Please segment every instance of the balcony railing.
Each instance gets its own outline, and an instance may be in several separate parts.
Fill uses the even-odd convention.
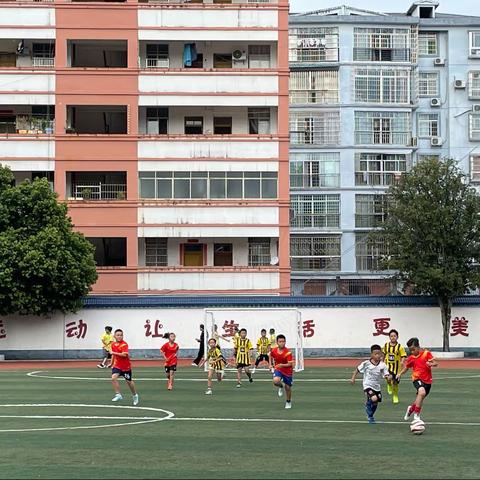
[[[339,228],[340,224],[340,214],[332,214],[316,215],[308,214],[304,215],[300,214],[295,214],[295,215],[291,222],[291,227],[300,229],[305,228]]]
[[[147,69],[152,68],[169,68],[169,58],[146,58],[145,61],[145,66]]]
[[[48,120],[32,117],[22,117],[21,119],[17,117],[16,122],[0,122],[0,134],[29,134],[33,135],[44,134],[54,134],[54,120]]]
[[[83,182],[80,184],[73,184],[72,187],[73,197],[78,200],[124,200],[126,197],[126,184],[110,184],[98,182]]]
[[[410,144],[411,134],[410,132],[383,132],[361,131],[355,131],[355,144],[382,145],[404,145],[406,146]]]
[[[361,48],[355,47],[353,53],[354,61],[383,62],[410,62],[410,49],[406,48]]]
[[[290,90],[290,104],[334,104],[339,102],[339,94],[338,90]]]
[[[312,270],[335,271],[339,271],[341,262],[339,256],[337,257],[291,257],[291,267],[293,271],[307,271]]]
[[[54,58],[46,57],[33,57],[33,67],[53,68],[54,66]]]
[[[367,186],[389,186],[394,184],[398,181],[401,176],[401,173],[393,172],[385,173],[387,172],[368,172],[357,171],[355,174],[355,185],[360,186],[364,185]]]
[[[290,174],[290,187],[293,189],[304,189],[322,187],[333,187],[331,188],[339,187],[340,181],[340,174],[320,174],[316,175],[304,174]]]

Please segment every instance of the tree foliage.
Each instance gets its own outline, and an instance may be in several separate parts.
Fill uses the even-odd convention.
[[[0,315],[19,313],[40,315],[60,311],[65,313],[77,311],[82,305],[82,298],[89,292],[97,277],[94,259],[94,248],[80,233],[74,232],[72,223],[67,214],[67,206],[57,202],[57,198],[46,179],[37,179],[32,182],[26,181],[17,186],[13,186],[13,176],[8,168],[0,166]]]

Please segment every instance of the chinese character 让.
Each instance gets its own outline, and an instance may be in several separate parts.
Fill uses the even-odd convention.
[[[464,317],[458,318],[460,317],[455,317],[452,321],[451,329],[452,329],[450,336],[457,336],[459,335],[467,337],[469,336],[468,329],[468,325],[469,321]]]
[[[239,324],[234,322],[234,320],[227,321],[227,319],[223,324],[222,328],[224,332],[224,336],[227,337],[233,337],[235,334],[236,328],[239,328]]]
[[[151,320],[147,319],[145,325],[144,324],[145,333],[145,337],[149,337],[156,338],[163,337],[163,333],[161,331],[163,328],[163,323],[162,325],[158,319],[157,321],[156,319],[152,330]]]
[[[390,318],[375,318],[377,319],[373,319],[375,331],[372,336],[378,336],[383,335],[388,336],[388,330],[390,327]]]
[[[303,337],[306,338],[310,338],[314,336],[315,332],[315,325],[314,320],[310,319],[311,320],[305,320],[303,323]]]
[[[88,328],[88,324],[81,319],[77,322],[73,321],[66,324],[66,334],[67,338],[71,338],[84,339],[86,335]]]

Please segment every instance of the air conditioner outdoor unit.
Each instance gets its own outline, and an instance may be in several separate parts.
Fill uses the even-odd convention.
[[[236,62],[241,62],[239,61],[245,62],[247,59],[247,55],[246,51],[239,50],[235,50],[232,54],[232,60]]]
[[[441,58],[435,58],[434,61],[434,65],[437,66],[444,66],[445,64],[445,59]]]
[[[480,56],[480,49],[474,49],[476,48],[470,50],[471,57],[472,56]]]
[[[439,98],[432,98],[430,102],[431,107],[440,107],[441,105],[441,99]]]
[[[480,113],[480,104],[474,104],[472,107],[472,112],[475,113]]]
[[[462,80],[455,80],[454,83],[454,88],[457,89],[465,89],[466,87],[466,82]]]
[[[435,146],[439,147],[443,145],[443,139],[440,137],[438,137],[434,136],[436,137],[431,137],[431,146]]]

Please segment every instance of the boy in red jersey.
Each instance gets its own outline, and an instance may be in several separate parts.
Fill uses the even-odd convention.
[[[123,339],[123,332],[121,329],[117,329],[114,334],[115,340],[111,345],[111,351],[113,360],[112,365],[112,383],[115,395],[111,401],[116,402],[123,400],[123,397],[120,392],[120,387],[118,379],[121,375],[124,378],[133,396],[133,405],[136,406],[139,402],[139,397],[136,390],[134,381],[132,379],[131,363],[130,361],[128,344]]]
[[[179,345],[175,341],[177,336],[173,333],[166,333],[163,338],[168,338],[168,342],[163,345],[160,350],[163,355],[165,359],[165,372],[167,376],[167,389],[172,391],[174,380],[174,375],[177,369],[177,353],[179,349]]]
[[[278,396],[282,398],[284,388],[286,393],[286,399],[285,408],[289,410],[292,406],[291,402],[292,394],[293,372],[293,365],[294,361],[292,352],[286,347],[286,339],[284,335],[280,334],[276,338],[277,347],[273,348],[270,353],[273,376],[273,383],[278,389]]]
[[[413,384],[417,391],[417,395],[414,403],[408,407],[404,419],[408,420],[412,413],[414,414],[414,420],[420,419],[420,414],[424,400],[430,391],[433,379],[431,368],[439,365],[431,353],[425,349],[421,349],[419,339],[414,337],[407,341],[407,345],[411,354],[407,359],[401,371],[397,376],[398,380],[409,368],[412,368],[412,376]]]

